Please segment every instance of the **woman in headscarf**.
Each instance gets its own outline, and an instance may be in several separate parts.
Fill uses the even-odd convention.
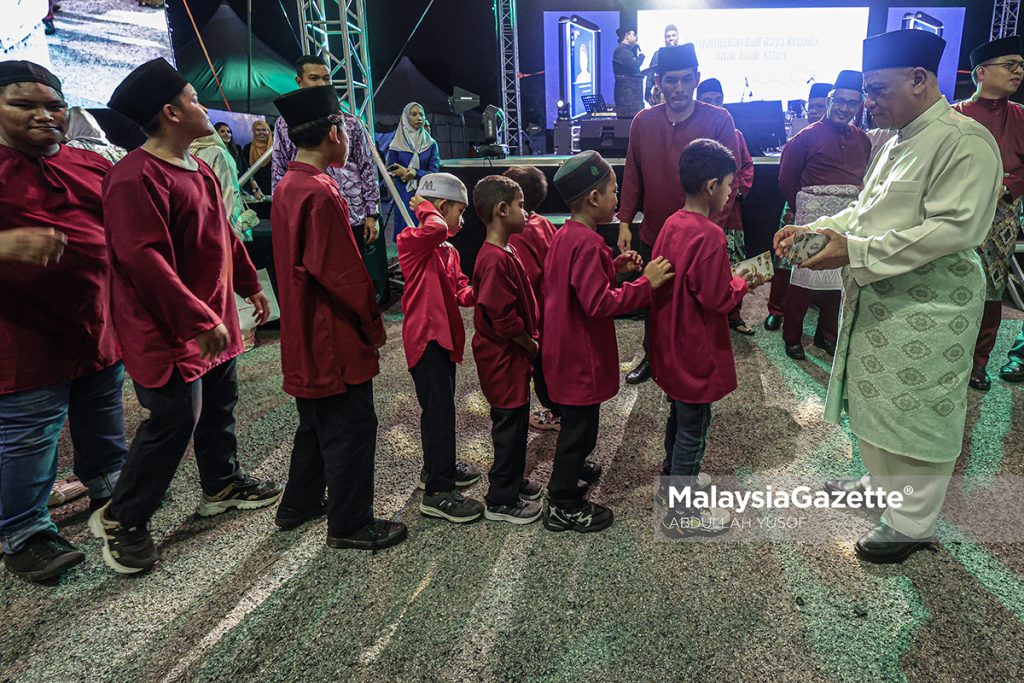
[[[403,111],[398,128],[387,152],[385,160],[389,174],[393,177],[396,187],[404,205],[407,205],[417,188],[419,179],[425,175],[439,171],[439,152],[438,145],[427,130],[425,112],[420,104],[413,102],[406,105]],[[407,226],[399,211],[395,211],[395,236]]]
[[[65,137],[65,145],[94,152],[102,156],[112,163],[116,163],[127,154],[126,150],[111,143],[93,115],[84,108],[76,106],[68,109],[68,130]]]
[[[273,136],[270,126],[264,121],[260,119],[252,123],[253,142],[245,146],[243,156],[247,163],[247,168],[259,167],[253,178],[260,191],[269,192],[271,188],[271,178],[272,172],[271,159],[269,154],[263,163],[257,166],[257,163],[264,154],[273,147]]]

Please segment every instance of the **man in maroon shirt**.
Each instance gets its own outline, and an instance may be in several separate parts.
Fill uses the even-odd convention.
[[[715,140],[726,146],[737,158],[741,157],[735,128],[731,115],[723,109],[694,100],[694,93],[700,81],[697,58],[693,44],[688,44],[663,48],[658,51],[658,65],[654,68],[656,83],[665,96],[665,103],[638,113],[632,122],[618,213],[620,223],[618,247],[624,253],[634,247],[646,263],[650,260],[652,247],[665,220],[684,205],[685,196],[678,180],[678,160],[685,147],[695,139],[706,138]],[[645,332],[644,359],[625,377],[628,383],[637,384],[650,379],[650,367],[646,352],[647,346]],[[723,210],[710,217],[713,222],[724,227],[735,197],[734,193]],[[639,240],[634,244],[630,223],[642,207],[644,217],[640,227]]]
[[[770,288],[767,306],[768,314],[764,322],[764,328],[769,331],[778,331],[782,326],[786,294],[789,286],[791,271],[787,263],[782,264],[776,263],[775,273],[770,282]],[[834,86],[829,83],[814,83],[809,90],[807,105],[807,118],[808,124],[817,123],[824,118],[827,107],[827,96]],[[791,224],[793,219],[794,204],[787,204],[784,208],[780,226]]]
[[[995,342],[1001,319],[1003,297],[1007,282],[1010,259],[1021,227],[1022,197],[1024,190],[1024,107],[1007,99],[1020,88],[1024,70],[1020,36],[1011,36],[986,43],[971,52],[972,77],[978,89],[969,100],[955,104],[957,110],[979,122],[991,132],[1000,150],[1004,174],[1002,193],[990,231],[978,251],[985,267],[987,288],[985,306],[974,354],[974,365],[969,383],[972,388],[986,392],[992,385],[986,367]]]
[[[114,323],[123,346],[125,366],[133,380],[139,402],[151,415],[138,428],[111,502],[90,516],[90,531],[104,542],[103,561],[118,573],[137,573],[150,567],[160,558],[146,526],[167,490],[190,441],[194,443],[196,460],[204,493],[198,512],[202,517],[218,514],[232,508],[253,509],[273,504],[281,496],[281,486],[244,475],[238,463],[233,410],[239,393],[234,358],[243,351],[233,291],[253,303],[258,324],[265,322],[270,310],[252,264],[223,211],[218,180],[210,168],[187,152],[191,141],[215,132],[193,87],[164,60],[157,58],[135,69],[115,90],[108,106],[141,125],[148,138],[145,144],[127,155],[107,176],[102,190],[107,243],[111,256]]]
[[[833,88],[826,97],[826,117],[804,128],[785,146],[780,163],[779,187],[789,207],[796,210],[798,192],[816,186],[825,193],[836,193],[840,188],[823,189],[819,186],[862,186],[871,150],[871,143],[867,135],[855,126],[862,108],[862,74],[857,71],[843,71],[839,75]],[[793,279],[787,290],[784,302],[783,338],[786,354],[795,360],[806,359],[802,341],[804,318],[813,298],[819,304],[819,315],[813,343],[831,356],[835,352],[842,295],[838,273],[834,278],[836,288],[827,288],[827,284],[816,285],[816,290],[801,285],[798,276],[806,275],[807,271],[785,272]]]
[[[126,452],[121,389],[124,371],[110,313],[108,276],[110,265],[105,246],[100,197],[101,184],[111,164],[97,154],[60,145],[69,124],[60,81],[42,66],[22,61],[0,62],[0,230],[0,350],[0,520],[0,535],[8,571],[29,580],[47,582],[84,559],[84,555],[58,535],[46,504],[57,470],[58,443],[66,417],[70,421],[75,473],[89,489],[92,508],[109,500]]]
[[[272,218],[281,302],[281,353],[285,392],[295,396],[300,422],[295,436],[288,481],[275,522],[281,529],[290,529],[326,513],[328,517],[328,546],[376,551],[404,541],[407,531],[404,524],[376,518],[373,513],[374,461],[378,422],[374,406],[372,378],[379,373],[378,350],[385,344],[386,334],[372,284],[350,225],[347,202],[341,197],[337,183],[325,173],[328,166],[344,166],[348,155],[348,141],[337,95],[330,85],[302,89],[274,100],[287,126],[287,134],[299,151],[276,188]]]

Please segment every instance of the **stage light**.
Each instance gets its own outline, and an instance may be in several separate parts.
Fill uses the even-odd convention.
[[[569,117],[568,104],[563,100],[559,99],[556,103],[557,111],[557,118],[560,120],[567,120]]]

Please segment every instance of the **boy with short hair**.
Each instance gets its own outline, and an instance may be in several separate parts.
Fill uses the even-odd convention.
[[[541,487],[524,479],[529,418],[529,381],[534,360],[539,350],[538,343],[536,302],[525,268],[509,242],[510,235],[521,233],[526,223],[522,191],[516,182],[503,176],[491,175],[480,180],[474,188],[473,201],[476,212],[487,228],[487,237],[478,254],[474,268],[473,289],[476,295],[473,348],[482,391],[491,406],[494,461],[489,474],[489,487],[484,515],[489,520],[525,524],[536,521],[541,516],[541,506],[535,502],[541,495]]]
[[[509,244],[513,246],[525,269],[538,305],[538,329],[543,343],[543,294],[544,262],[556,230],[551,221],[536,212],[547,196],[548,184],[543,172],[535,167],[514,166],[509,168],[503,175],[515,181],[522,189],[527,220],[523,232],[510,235]],[[541,353],[534,359],[533,374],[534,389],[543,408],[530,415],[530,426],[538,431],[559,430],[561,419],[557,406],[551,401],[544,378]]]
[[[403,229],[396,240],[400,266],[405,278],[405,289],[402,300],[403,319],[403,344],[422,412],[421,425],[424,465],[419,484],[425,493],[419,508],[422,514],[460,523],[473,521],[483,514],[483,505],[479,501],[463,497],[455,488],[469,486],[480,479],[480,471],[476,467],[455,457],[455,366],[462,361],[466,333],[458,306],[471,307],[475,302],[473,290],[462,271],[458,252],[447,240],[461,230],[464,212],[468,205],[468,193],[463,183],[452,174],[437,173],[424,176],[410,204],[419,222],[419,226]]]
[[[723,210],[729,198],[737,164],[730,150],[716,141],[700,138],[687,145],[679,160],[680,181],[686,194],[685,206],[666,220],[653,247],[653,257],[670,259],[679,276],[673,284],[654,294],[650,320],[650,348],[653,378],[671,401],[665,443],[664,476],[681,477],[683,486],[696,487],[711,420],[711,404],[736,389],[737,381],[731,345],[728,314],[750,289],[759,286],[764,281],[745,272],[732,275],[725,237],[720,227],[707,217]],[[729,512],[712,509],[671,509],[661,524],[665,534],[676,538],[695,534],[712,535],[729,531]],[[661,486],[660,496],[665,497],[666,485]]]
[[[296,397],[299,420],[292,451],[289,476],[275,522],[282,530],[294,529],[308,520],[328,514],[328,546],[372,551],[398,544],[407,537],[406,525],[373,517],[374,459],[378,424],[373,399],[372,378],[379,373],[378,350],[385,344],[386,334],[371,282],[349,223],[349,211],[335,181],[324,172],[329,165],[342,166],[348,157],[348,141],[337,95],[331,85],[301,89],[274,100],[287,125],[287,134],[299,151],[276,188],[277,203],[273,207],[274,254],[281,300],[281,349],[284,391]]]
[[[543,525],[553,531],[597,532],[612,525],[612,510],[585,499],[588,486],[600,477],[600,467],[585,461],[596,446],[601,403],[613,397],[619,390],[619,360],[614,317],[650,303],[652,292],[673,277],[670,262],[661,257],[646,265],[642,277],[618,287],[615,274],[640,270],[640,256],[630,249],[613,260],[604,239],[597,233],[597,226],[613,221],[617,204],[617,182],[611,166],[597,152],[587,151],[573,157],[559,168],[553,181],[571,211],[571,218],[556,234],[545,262],[545,341],[542,351],[551,398],[562,410],[562,427],[558,437]]]

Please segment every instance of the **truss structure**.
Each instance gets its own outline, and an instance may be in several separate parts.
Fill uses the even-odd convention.
[[[298,15],[301,23],[300,35],[303,52],[307,54],[317,54],[323,57],[329,70],[332,85],[336,87],[344,105],[350,113],[361,119],[370,131],[374,131],[373,93],[366,24],[365,0],[297,0]]]
[[[1020,12],[1020,0],[995,0],[991,27],[990,40],[994,40],[1000,38],[1017,34],[1018,20]]]
[[[501,71],[501,93],[504,118],[498,132],[498,142],[508,145],[512,153],[519,154],[523,148],[523,133],[521,119],[520,73],[517,28],[516,0],[494,0],[494,5]]]

